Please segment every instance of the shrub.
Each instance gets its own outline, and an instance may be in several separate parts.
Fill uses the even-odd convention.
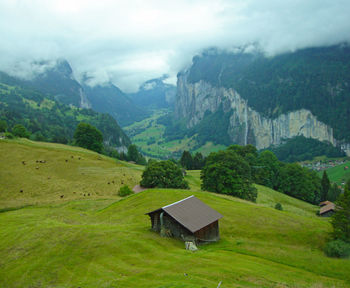
[[[339,240],[334,240],[327,243],[324,250],[325,254],[330,257],[345,258],[349,257],[350,255],[350,244],[341,240],[337,239]]]
[[[15,137],[12,133],[8,132],[5,132],[4,136],[6,137],[4,138],[10,139],[14,139]]]
[[[135,193],[126,185],[122,186],[119,190],[118,195],[122,197],[126,197],[125,196]]]
[[[12,129],[12,132],[14,136],[24,138],[29,138],[30,135],[24,126],[20,124],[16,124]]]
[[[283,210],[283,206],[279,203],[276,203],[275,208],[276,209],[282,211]]]

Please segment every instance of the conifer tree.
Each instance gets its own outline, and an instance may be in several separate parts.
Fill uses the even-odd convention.
[[[332,217],[332,225],[334,230],[333,234],[335,239],[339,239],[350,243],[350,180],[346,183],[345,187],[344,192],[343,194],[339,196],[338,200],[336,203],[336,211],[334,215]]]
[[[330,188],[331,184],[326,171],[324,171],[323,174],[321,182],[321,201],[326,201],[328,196],[328,192]]]

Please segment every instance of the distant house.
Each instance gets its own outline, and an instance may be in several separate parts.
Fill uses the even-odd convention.
[[[320,202],[321,209],[320,207],[320,213],[319,211],[320,216],[325,217],[329,217],[333,215],[335,211],[335,204],[329,201]],[[324,203],[327,202],[326,204],[321,206],[321,204],[322,203]]]
[[[218,220],[223,217],[222,215],[210,207],[194,196],[193,195],[189,197],[173,203],[145,214],[151,217],[152,230],[158,232],[163,236],[173,237],[181,239],[184,241],[192,241],[198,244],[202,242],[210,242],[219,240],[219,225]]]

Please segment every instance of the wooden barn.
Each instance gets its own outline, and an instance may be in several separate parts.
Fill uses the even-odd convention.
[[[218,220],[223,217],[222,215],[210,207],[194,196],[189,197],[145,214],[150,216],[151,220],[152,230],[159,232],[163,236],[173,237],[181,239],[184,241],[191,241],[197,243],[219,241],[219,225]]]
[[[321,202],[320,205],[321,206],[319,214],[323,217],[329,217],[333,215],[335,211],[335,204],[329,201],[323,201],[325,202]]]

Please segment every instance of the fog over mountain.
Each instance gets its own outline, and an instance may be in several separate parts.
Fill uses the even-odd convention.
[[[42,72],[44,66],[36,64],[44,59],[49,67],[52,59],[63,58],[69,61],[77,78],[88,75],[92,84],[100,84],[112,82],[123,90],[129,92],[135,91],[146,80],[159,77],[164,74],[170,75],[168,82],[175,83],[177,72],[190,64],[193,56],[205,48],[214,46],[224,49],[245,45],[258,45],[268,56],[305,47],[327,45],[350,41],[350,18],[347,14],[350,10],[350,1],[346,0],[291,0],[281,1],[239,0],[161,1],[157,0],[143,1],[132,0],[128,1],[56,0],[58,1],[30,0],[1,0],[0,5],[0,35],[1,39],[0,52],[0,70],[29,79],[33,73]]]

